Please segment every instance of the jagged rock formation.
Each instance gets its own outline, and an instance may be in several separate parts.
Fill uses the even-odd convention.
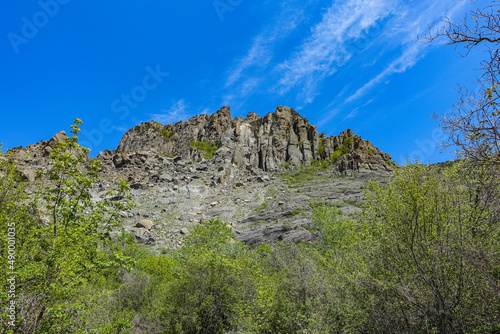
[[[311,199],[326,201],[329,205],[337,206],[347,214],[360,210],[356,205],[362,200],[362,185],[366,177],[384,183],[393,167],[390,163],[391,156],[379,150],[371,143],[354,134],[350,129],[332,137],[317,133],[317,129],[291,108],[281,107],[263,117],[251,112],[244,118],[232,118],[228,106],[211,115],[200,115],[175,124],[163,125],[152,121],[138,125],[125,133],[117,149],[101,152],[97,158],[102,162],[101,180],[89,194],[95,202],[110,200],[108,191],[116,188],[116,180],[128,180],[137,208],[121,213],[129,232],[152,247],[174,249],[181,247],[188,231],[201,222],[218,217],[233,230],[234,237],[250,245],[278,240],[287,241],[313,241],[321,237],[314,233],[314,225],[311,219]],[[36,144],[10,150],[26,181],[34,182],[38,170],[46,171],[51,168],[50,153],[67,136],[63,131],[50,139]],[[314,164],[319,165],[320,160],[323,167],[318,167],[313,182],[290,187],[278,173],[270,173]],[[28,191],[36,191],[36,183]],[[44,181],[47,187],[51,182]]]
[[[59,142],[63,142],[67,136],[65,131],[60,131],[49,140],[40,141],[39,143],[29,145],[25,148],[21,147],[12,148],[8,152],[12,153],[14,161],[18,164],[20,171],[24,178],[32,182],[34,181],[36,175],[35,170],[39,169],[45,171],[50,167],[50,161],[49,157],[52,151],[56,147]],[[74,154],[83,154],[80,152],[76,152],[75,150]],[[84,155],[87,159],[88,155]]]
[[[340,172],[366,169],[373,170],[392,170],[389,163],[392,156],[379,150],[370,142],[356,135],[349,129],[336,136],[327,136],[323,133],[318,135],[317,128],[291,108],[279,106],[274,113],[269,113],[262,118],[252,112],[245,118],[239,117],[235,119],[231,116],[229,107],[224,107],[212,115],[200,115],[175,124],[163,125],[153,121],[141,124],[126,132],[115,151],[126,154],[114,159],[118,168],[129,152],[152,151],[164,156],[179,156],[185,161],[197,161],[206,156],[205,152],[193,146],[193,142],[213,143],[219,148],[215,153],[215,159],[230,160],[231,164],[240,169],[259,169],[265,171],[275,171],[302,165],[308,165],[315,160],[326,160],[336,164]]]
[[[48,164],[48,157],[53,149],[55,148],[58,142],[62,142],[67,137],[65,131],[61,131],[56,134],[49,140],[42,141],[36,144],[29,144],[26,148],[20,147],[14,148],[10,150],[14,155],[14,159],[18,162],[36,166],[44,166]]]

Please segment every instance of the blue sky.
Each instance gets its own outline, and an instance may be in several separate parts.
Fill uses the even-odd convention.
[[[332,1],[310,0],[280,2],[265,0],[148,1],[114,0],[49,0],[33,1],[4,0],[0,5],[0,125],[0,141],[6,149],[45,140],[60,130],[68,130],[75,117],[84,120],[81,142],[92,149],[92,156],[107,148],[114,149],[125,131],[141,122],[154,119],[163,123],[175,122],[202,113],[212,113],[229,104],[233,117],[244,116],[251,111],[264,115],[281,105],[293,107],[318,127],[318,131],[333,135],[350,128],[402,163],[407,155],[434,162],[451,159],[449,154],[439,154],[438,141],[443,138],[430,114],[447,112],[457,99],[456,85],[476,78],[481,53],[473,53],[464,59],[450,46],[443,45],[443,41],[427,44],[418,41],[416,36],[425,34],[429,26],[436,28],[443,17],[460,18],[470,9],[467,1],[451,0],[353,0]]]

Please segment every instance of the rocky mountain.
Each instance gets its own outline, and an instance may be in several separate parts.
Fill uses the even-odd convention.
[[[245,117],[232,118],[229,107],[224,107],[212,115],[199,115],[188,120],[166,125],[152,121],[138,125],[125,133],[116,150],[106,150],[97,157],[102,163],[101,182],[95,185],[90,195],[94,201],[108,201],[107,192],[116,188],[116,181],[124,179],[129,182],[136,208],[121,213],[128,231],[134,234],[137,240],[146,242],[156,249],[176,249],[182,246],[185,237],[199,222],[218,217],[232,228],[235,238],[252,245],[277,240],[289,241],[314,240],[321,237],[315,233],[311,215],[313,202],[322,202],[338,207],[347,215],[356,214],[362,201],[364,181],[368,179],[385,183],[394,167],[390,156],[348,129],[335,136],[316,133],[318,129],[292,109],[280,106],[274,112],[261,117],[252,112]],[[36,171],[51,169],[50,153],[56,143],[67,137],[63,131],[48,140],[23,148],[16,148],[11,150],[26,181],[33,182],[32,192],[36,187]]]
[[[245,118],[239,117],[235,119],[231,116],[229,107],[224,107],[212,115],[201,115],[173,124],[164,125],[153,121],[141,124],[131,129],[123,136],[116,151],[124,154],[141,151],[155,152],[163,156],[172,156],[179,157],[184,161],[195,161],[213,155],[199,148],[203,145],[217,147],[214,155],[229,157],[233,165],[240,169],[260,169],[264,171],[277,171],[309,164],[316,160],[328,160],[337,165],[340,172],[365,169],[372,170],[391,170],[390,164],[391,156],[379,150],[370,142],[355,134],[349,129],[336,136],[327,136],[323,133],[318,135],[317,128],[291,108],[280,106],[273,112],[261,117],[251,111]]]

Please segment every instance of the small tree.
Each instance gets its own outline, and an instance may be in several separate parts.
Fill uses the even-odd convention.
[[[117,225],[118,210],[127,209],[131,204],[126,182],[120,182],[116,195],[128,200],[128,204],[119,202],[93,201],[90,195],[90,190],[99,179],[97,174],[100,169],[100,164],[97,160],[87,161],[88,149],[78,145],[79,127],[82,123],[78,118],[71,127],[72,136],[57,144],[50,156],[50,165],[46,176],[47,184],[43,185],[35,197],[29,197],[23,192],[24,186],[16,177],[17,169],[13,163],[9,165],[7,178],[2,178],[0,186],[0,194],[5,193],[5,197],[0,198],[0,221],[3,233],[7,224],[14,222],[19,233],[16,240],[17,300],[18,305],[16,326],[8,328],[16,333],[51,333],[74,332],[81,326],[76,316],[85,307],[77,293],[77,287],[85,283],[95,274],[101,275],[117,271],[111,270],[129,264],[130,259],[122,254],[116,245],[111,242],[109,234],[110,230]],[[45,222],[40,216],[48,218]]]
[[[243,324],[253,300],[256,296],[255,288],[251,278],[259,274],[259,269],[256,263],[249,257],[245,255],[246,246],[238,241],[231,242],[231,229],[227,227],[220,220],[215,219],[196,227],[192,234],[186,239],[186,245],[177,255],[176,279],[170,283],[165,298],[164,308],[159,312],[163,315],[164,325],[169,333],[225,333]]]

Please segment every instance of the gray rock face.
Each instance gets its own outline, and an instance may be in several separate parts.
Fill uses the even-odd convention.
[[[207,158],[205,151],[193,147],[192,142],[213,142],[218,148],[213,157],[217,163],[223,166],[233,164],[239,169],[259,169],[265,171],[276,171],[301,165],[308,165],[315,160],[325,160],[335,164],[341,173],[348,170],[355,171],[364,169],[373,170],[389,170],[390,155],[379,150],[371,143],[356,135],[349,129],[336,136],[329,136],[317,133],[317,128],[291,108],[280,106],[273,112],[262,117],[250,112],[246,118],[239,117],[235,119],[231,116],[229,107],[224,107],[212,115],[201,115],[173,124],[163,125],[153,121],[141,124],[126,132],[116,150],[122,155],[113,157],[114,166],[121,167],[125,162],[124,154],[145,151],[155,152],[163,156],[176,156],[187,162]],[[219,182],[229,175],[222,169]]]
[[[51,146],[49,147],[54,148],[59,142],[63,142],[67,136],[65,131],[60,131],[60,132],[54,135],[49,141],[48,146]]]
[[[50,163],[49,156],[57,146],[58,143],[63,142],[67,137],[65,131],[60,131],[49,140],[45,140],[35,144],[31,144],[25,147],[18,147],[7,150],[8,152],[13,154],[13,158],[16,162],[22,174],[32,183],[35,179],[34,170],[46,170]],[[74,155],[83,153],[75,151],[69,151]],[[88,159],[87,154],[83,158]]]
[[[259,227],[244,231],[237,231],[236,238],[250,246],[254,246],[266,242],[283,241],[287,242],[308,241],[313,241],[318,240],[318,237],[309,232],[305,227],[314,227],[313,223],[307,219],[302,219],[290,223],[286,225],[260,226]]]

